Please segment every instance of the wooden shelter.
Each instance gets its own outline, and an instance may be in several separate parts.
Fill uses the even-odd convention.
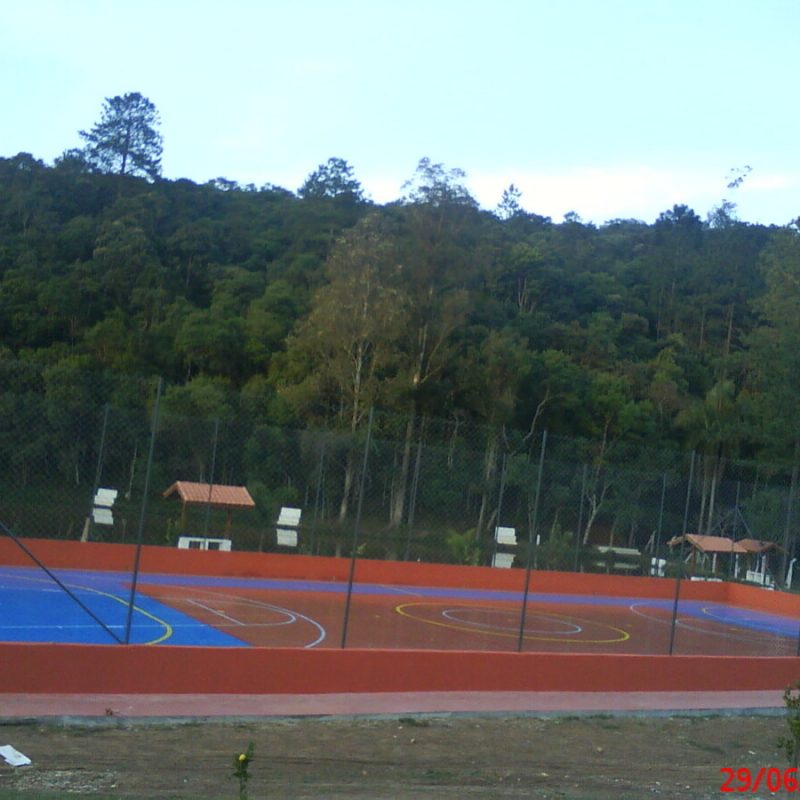
[[[251,509],[255,507],[255,503],[246,487],[182,481],[177,481],[163,492],[163,497],[168,498],[176,495],[182,502],[181,522],[181,530],[186,531],[186,521],[187,507],[193,506],[226,510],[227,514],[225,529],[226,538],[230,536],[233,512],[238,509]]]
[[[671,538],[667,543],[670,548],[677,546],[689,545],[691,549],[690,560],[692,572],[694,572],[699,556],[702,563],[706,562],[707,558],[711,555],[712,565],[711,570],[712,574],[716,574],[717,560],[717,555],[726,555],[734,557],[741,554],[747,554],[749,551],[739,543],[727,537],[691,534]]]
[[[749,555],[749,563],[747,573],[747,580],[754,581],[763,585],[768,583],[772,579],[768,579],[769,571],[769,555],[783,549],[777,543],[754,539],[743,539],[736,542],[746,550]]]

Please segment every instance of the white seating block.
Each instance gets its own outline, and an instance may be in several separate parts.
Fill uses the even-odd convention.
[[[498,544],[510,546],[517,546],[516,529],[512,527],[507,527],[497,526],[495,533],[495,539]]]
[[[302,510],[298,508],[288,507],[281,507],[279,517],[277,521],[277,525],[282,526],[295,527],[299,526]]]
[[[498,552],[494,554],[492,562],[492,567],[505,568],[509,568],[512,566],[515,556],[513,553]]]
[[[220,538],[211,538],[184,536],[180,536],[178,540],[178,549],[212,550],[228,552],[231,552],[232,543],[230,539]]]
[[[298,547],[298,530],[302,513],[301,508],[287,507],[281,507],[277,524],[279,527],[276,529],[277,541],[278,546],[293,547]]]
[[[94,499],[94,506],[109,508],[112,507],[118,495],[118,490],[107,488],[99,488],[96,493]]]

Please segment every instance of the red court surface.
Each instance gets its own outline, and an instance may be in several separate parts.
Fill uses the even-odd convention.
[[[373,587],[373,594],[355,594],[350,604],[346,642],[352,648],[378,648],[510,651],[519,649],[522,608],[521,598],[504,601],[465,597],[430,598],[405,587],[401,596],[396,587]],[[250,645],[264,647],[340,647],[345,613],[345,594],[319,591],[234,588],[217,589],[200,586],[143,584],[139,587],[144,594],[209,626],[222,630]],[[611,598],[552,595],[527,602],[521,649],[525,651],[665,654],[669,652],[673,610],[671,601],[664,599]],[[795,656],[797,649],[796,622],[788,617],[749,613],[728,604],[685,601],[679,604],[673,647],[674,653],[718,655]]]

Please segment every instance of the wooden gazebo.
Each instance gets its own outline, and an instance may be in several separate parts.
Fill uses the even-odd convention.
[[[689,544],[691,551],[690,559],[692,572],[694,572],[697,564],[698,554],[703,563],[710,554],[712,558],[711,572],[716,575],[717,555],[735,556],[741,554],[747,554],[749,551],[739,543],[727,537],[693,534],[674,537],[666,543],[670,548]]]
[[[769,566],[769,554],[784,550],[776,543],[762,540],[752,539],[741,539],[737,543],[745,549],[749,555],[749,568],[747,574],[747,579],[763,584],[767,583],[767,577],[770,571]]]
[[[222,509],[227,512],[225,531],[226,539],[230,536],[233,512],[238,509],[251,509],[255,507],[255,503],[246,487],[183,481],[177,481],[162,493],[164,498],[176,496],[182,501],[181,524],[182,531],[186,531],[186,515],[188,506]]]

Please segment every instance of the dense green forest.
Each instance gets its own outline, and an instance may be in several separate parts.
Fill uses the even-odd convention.
[[[118,169],[99,169],[73,150],[49,166],[27,153],[0,159],[0,444],[18,478],[26,457],[35,460],[37,443],[24,437],[35,419],[111,404],[122,409],[146,408],[153,396],[132,387],[131,376],[165,379],[164,407],[172,414],[208,419],[245,413],[259,424],[306,430],[359,431],[372,407],[393,418],[398,441],[415,442],[426,419],[461,423],[483,430],[484,471],[495,471],[509,430],[532,439],[542,433],[592,442],[592,465],[620,459],[630,446],[701,455],[703,479],[712,487],[732,460],[764,462],[795,471],[800,449],[800,313],[800,231],[797,226],[767,227],[738,220],[734,204],[724,201],[704,219],[682,204],[663,211],[653,223],[624,218],[593,226],[572,213],[559,222],[522,210],[518,191],[509,186],[496,210],[482,210],[466,188],[463,173],[423,158],[399,201],[380,206],[367,199],[349,163],[335,157],[317,168],[296,192],[275,186],[242,186],[221,177],[204,185]]]

